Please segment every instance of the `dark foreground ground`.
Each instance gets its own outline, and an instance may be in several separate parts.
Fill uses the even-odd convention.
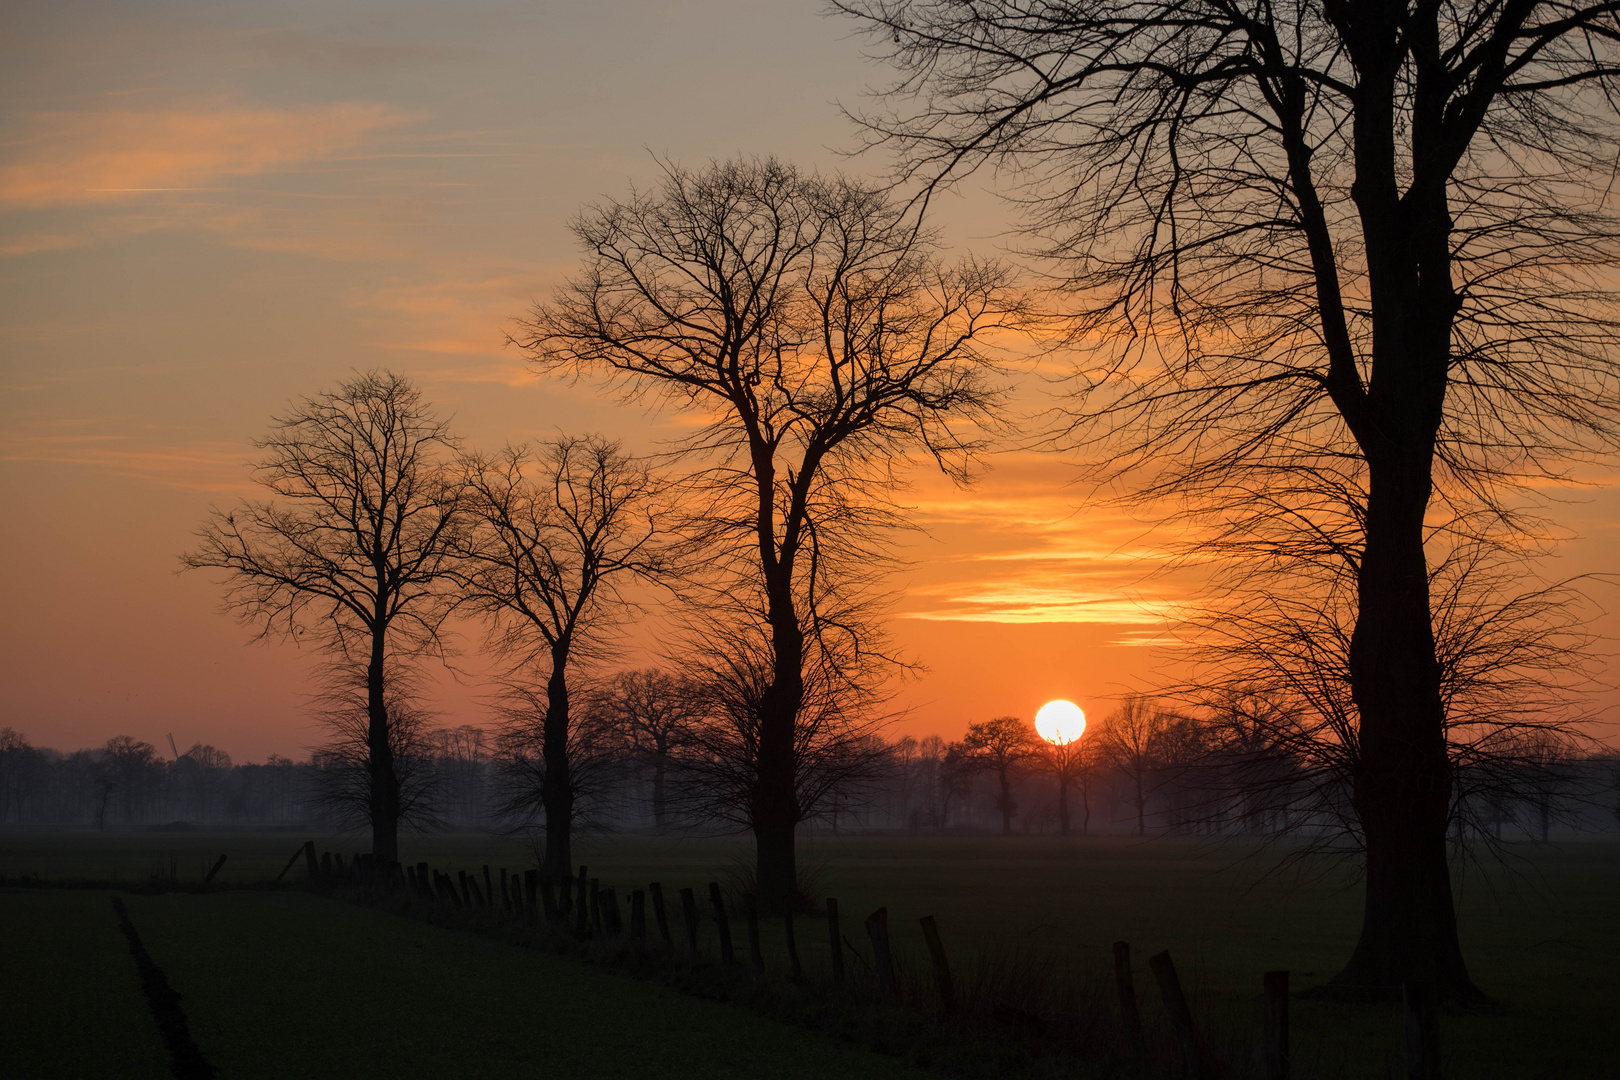
[[[211,894],[124,895],[133,923],[183,1001],[196,1040],[223,1076],[918,1076],[897,1059],[552,954],[302,893],[232,889],[275,876],[303,836],[286,834],[138,834],[0,833],[0,875],[111,879],[137,884],[155,875],[195,882],[219,853],[230,856]],[[1208,1031],[1250,1040],[1259,1027],[1261,971],[1289,969],[1296,991],[1324,983],[1349,954],[1358,924],[1358,893],[1337,873],[1266,875],[1276,856],[1174,841],[976,837],[819,838],[805,846],[820,894],[838,896],[853,938],[866,911],[886,905],[902,957],[921,968],[920,915],[934,915],[963,979],[980,964],[1047,962],[1106,984],[1113,940],[1130,940],[1139,957],[1169,948]],[[1620,1077],[1620,918],[1620,844],[1590,842],[1526,849],[1517,870],[1468,871],[1459,883],[1463,943],[1477,982],[1501,1004],[1496,1012],[1442,1018],[1447,1076],[1463,1078]],[[168,1067],[106,890],[29,888],[0,891],[0,1061],[7,1076],[164,1076]],[[1296,1076],[1367,1077],[1403,1076],[1401,1016],[1391,1006],[1332,1004],[1305,996],[1292,1001]],[[579,859],[623,895],[656,879],[667,891],[745,877],[746,847],[723,839],[596,838],[583,845]],[[451,870],[532,866],[532,850],[515,839],[465,835],[416,838],[405,856]],[[825,963],[820,939],[807,925],[799,940],[812,974]],[[780,930],[767,921],[764,946],[772,969],[785,967]],[[1164,1023],[1143,969],[1137,973],[1149,1027]],[[356,850],[356,839],[316,838],[321,849]]]

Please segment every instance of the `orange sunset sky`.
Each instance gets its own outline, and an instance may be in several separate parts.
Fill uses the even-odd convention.
[[[302,752],[319,739],[304,706],[313,656],[284,645],[249,645],[249,632],[218,611],[220,590],[208,574],[175,572],[209,506],[254,493],[245,466],[272,413],[356,369],[386,366],[414,377],[473,447],[554,434],[595,429],[651,449],[675,420],[615,403],[591,386],[536,379],[501,341],[512,320],[577,264],[567,220],[583,202],[655,180],[655,154],[694,164],[739,153],[780,156],[805,166],[880,174],[890,162],[877,154],[843,160],[856,135],[840,111],[886,75],[863,61],[849,24],[823,17],[815,0],[554,3],[534,2],[87,3],[16,0],[0,9],[0,381],[1,678],[0,721],[41,744],[69,750],[127,733],[160,745],[211,742],[243,761]],[[1073,466],[1050,454],[1008,450],[989,459],[982,482],[966,491],[921,472],[910,497],[926,534],[906,540],[913,568],[896,579],[895,638],[928,672],[897,687],[902,731],[958,737],[968,722],[1008,713],[1030,718],[1045,699],[1068,696],[1095,715],[1171,662],[1160,612],[1194,583],[1160,571],[1169,535],[1072,485]],[[1620,500],[1609,472],[1553,512],[1573,539],[1552,575],[1618,570]],[[977,181],[940,207],[951,243],[990,254],[1006,243],[1011,211]],[[485,684],[472,672],[436,680],[444,723],[486,723]],[[1030,417],[1052,402],[1027,374],[1017,399]],[[1613,608],[1620,589],[1598,584],[1593,598]],[[1596,625],[1612,639],[1620,622],[1605,614]]]

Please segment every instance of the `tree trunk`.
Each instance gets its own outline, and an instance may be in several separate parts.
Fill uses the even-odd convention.
[[[368,807],[372,831],[372,856],[380,868],[398,862],[398,828],[400,813],[400,794],[394,759],[386,697],[384,631],[379,627],[373,631],[371,655],[367,666],[367,726]]]
[[[1145,836],[1145,797],[1143,785],[1143,772],[1140,768],[1133,770],[1135,786],[1135,804],[1138,821],[1138,836]]]
[[[998,770],[998,775],[1000,787],[1000,798],[997,803],[1003,819],[1003,835],[1011,835],[1012,831],[1011,824],[1013,813],[1013,805],[1008,770],[1004,768]]]
[[[791,627],[774,634],[776,662],[773,685],[766,691],[761,704],[757,768],[752,799],[751,816],[756,842],[756,895],[764,911],[775,912],[792,910],[797,892],[795,832],[802,814],[797,796],[796,725],[803,692],[800,665],[802,642],[795,617]]]
[[[666,763],[668,759],[668,748],[667,739],[661,736],[656,739],[655,746],[657,757],[654,769],[653,782],[653,811],[656,830],[662,832],[667,826]]]
[[[772,447],[755,437],[751,451],[758,496],[756,530],[771,641],[772,681],[760,700],[758,743],[749,813],[756,841],[756,897],[763,910],[777,912],[792,910],[797,893],[795,830],[803,815],[799,801],[796,736],[803,695],[804,632],[798,614],[794,591],[796,535],[802,526],[802,493],[815,465],[806,460],[797,479],[795,506],[800,507],[800,518],[790,513],[785,536],[779,551],[775,523],[775,466]]]
[[[566,680],[568,648],[565,644],[552,649],[552,667],[547,686],[547,708],[542,731],[543,783],[542,799],[546,821],[546,843],[543,874],[556,879],[572,875],[571,827],[574,798],[568,749],[570,718],[570,703]]]
[[[1390,464],[1373,463],[1370,475],[1366,545],[1360,575],[1360,605],[1350,653],[1352,691],[1359,713],[1359,757],[1354,770],[1352,801],[1362,827],[1367,857],[1363,928],[1352,959],[1333,981],[1342,988],[1392,993],[1408,980],[1431,984],[1448,996],[1476,997],[1461,954],[1449,875],[1446,839],[1452,778],[1444,732],[1444,711],[1431,620],[1422,522],[1429,495],[1428,460],[1406,457]]]
[[[1451,281],[1451,226],[1445,176],[1429,172],[1432,158],[1419,153],[1406,195],[1395,163],[1394,118],[1398,64],[1387,62],[1367,67],[1356,107],[1356,202],[1365,242],[1372,323],[1372,366],[1363,396],[1340,401],[1368,468],[1364,544],[1357,573],[1358,609],[1349,655],[1351,689],[1358,716],[1358,754],[1352,770],[1352,803],[1362,827],[1366,864],[1364,923],[1353,957],[1333,982],[1342,988],[1391,994],[1408,981],[1427,983],[1448,998],[1477,998],[1460,951],[1447,856],[1447,833],[1452,782],[1430,600],[1424,524],[1430,500],[1437,433],[1441,425],[1451,361],[1452,324],[1460,303]],[[1425,77],[1414,100],[1413,141],[1430,147],[1443,120],[1443,101]]]

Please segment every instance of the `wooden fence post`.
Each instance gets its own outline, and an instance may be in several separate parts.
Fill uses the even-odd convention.
[[[1408,981],[1403,984],[1403,999],[1406,1035],[1408,1075],[1409,1080],[1439,1080],[1442,1074],[1438,1032],[1438,1009],[1432,984],[1415,981]]]
[[[601,889],[599,879],[591,878],[589,891],[590,905],[590,929],[592,934],[599,937],[603,935],[605,929],[602,905]]]
[[[791,978],[796,981],[802,979],[802,967],[796,943],[794,923],[792,911],[789,907],[783,913],[785,940],[790,963],[790,970]]]
[[[309,883],[313,884],[319,877],[318,863],[316,858],[314,840],[306,842],[304,850]]]
[[[645,893],[641,890],[634,890],[631,895],[631,941],[636,950],[645,950],[647,941],[645,906]]]
[[[745,906],[748,940],[752,965],[757,973],[762,973],[766,970],[761,946],[757,897],[752,892],[745,896]]]
[[[842,947],[842,939],[839,925],[838,902],[835,898],[826,898],[826,905],[832,973],[835,980],[842,981],[845,975],[845,970]]]
[[[655,922],[658,929],[663,950],[667,953],[672,953],[674,948],[663,895],[660,883],[654,882],[649,885],[649,892],[654,914]]]
[[[1272,971],[1263,973],[1266,1080],[1290,1080],[1289,1018],[1289,971]]]
[[[954,986],[945,951],[933,916],[921,917],[920,922],[932,960],[936,984],[940,996],[942,1011],[947,1014],[954,1012],[955,1008]]]
[[[429,868],[427,862],[423,861],[416,864],[416,880],[422,896],[427,899],[431,899],[434,894],[429,873]]]
[[[865,926],[874,951],[874,963],[881,995],[885,1003],[893,1005],[897,1002],[898,993],[888,932],[886,907],[880,907],[865,919]]]
[[[693,958],[699,957],[698,926],[698,910],[694,892],[691,888],[682,888],[680,892],[683,918],[687,933],[690,952]]]
[[[734,953],[723,895],[718,882],[711,882],[709,886],[711,903],[714,907],[721,952],[722,963],[728,965],[734,963]]]
[[[1135,995],[1129,944],[1121,941],[1113,944],[1115,976],[1122,1021],[1131,1051],[1138,1059],[1146,1057],[1146,1042],[1137,999]]]
[[[211,884],[215,876],[225,863],[227,856],[222,854],[208,872],[204,880],[204,886]]]
[[[495,895],[492,876],[488,865],[484,864],[482,868],[484,883],[484,894],[487,899],[485,906],[493,911]]]
[[[509,880],[507,868],[502,867],[500,873],[500,889],[501,907],[503,912],[510,912],[513,907],[511,890],[516,881]]]
[[[1157,981],[1166,1011],[1176,1036],[1183,1060],[1186,1076],[1191,1080],[1205,1080],[1209,1073],[1199,1048],[1191,1012],[1172,960],[1167,950],[1149,957],[1149,965]]]
[[[294,853],[282,870],[277,876],[275,881],[279,882],[306,851],[306,845],[301,845]]]
[[[460,908],[465,906],[463,898],[457,889],[456,884],[446,873],[439,873],[438,877],[441,885],[441,895],[447,895],[454,907]]]
[[[559,919],[565,924],[571,921],[573,907],[574,879],[572,875],[566,873],[560,880],[558,887]]]

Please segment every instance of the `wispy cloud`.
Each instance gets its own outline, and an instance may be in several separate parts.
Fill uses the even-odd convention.
[[[221,179],[258,174],[350,150],[376,133],[409,121],[409,115],[379,104],[342,103],[297,110],[250,108],[216,102],[139,110],[119,109],[37,113],[28,122],[32,132],[8,146],[9,164],[0,169],[0,201],[20,208],[103,202],[151,193],[207,191]]]
[[[1003,455],[980,486],[963,491],[933,479],[924,480],[914,501],[916,521],[942,544],[943,552],[921,550],[917,576],[896,612],[899,617],[932,621],[1019,623],[1094,623],[1124,626],[1163,627],[1167,609],[1183,594],[1184,583],[1165,572],[1169,554],[1146,525],[1119,507],[1092,501],[1068,482],[1073,470],[1054,455],[1022,453]]]

